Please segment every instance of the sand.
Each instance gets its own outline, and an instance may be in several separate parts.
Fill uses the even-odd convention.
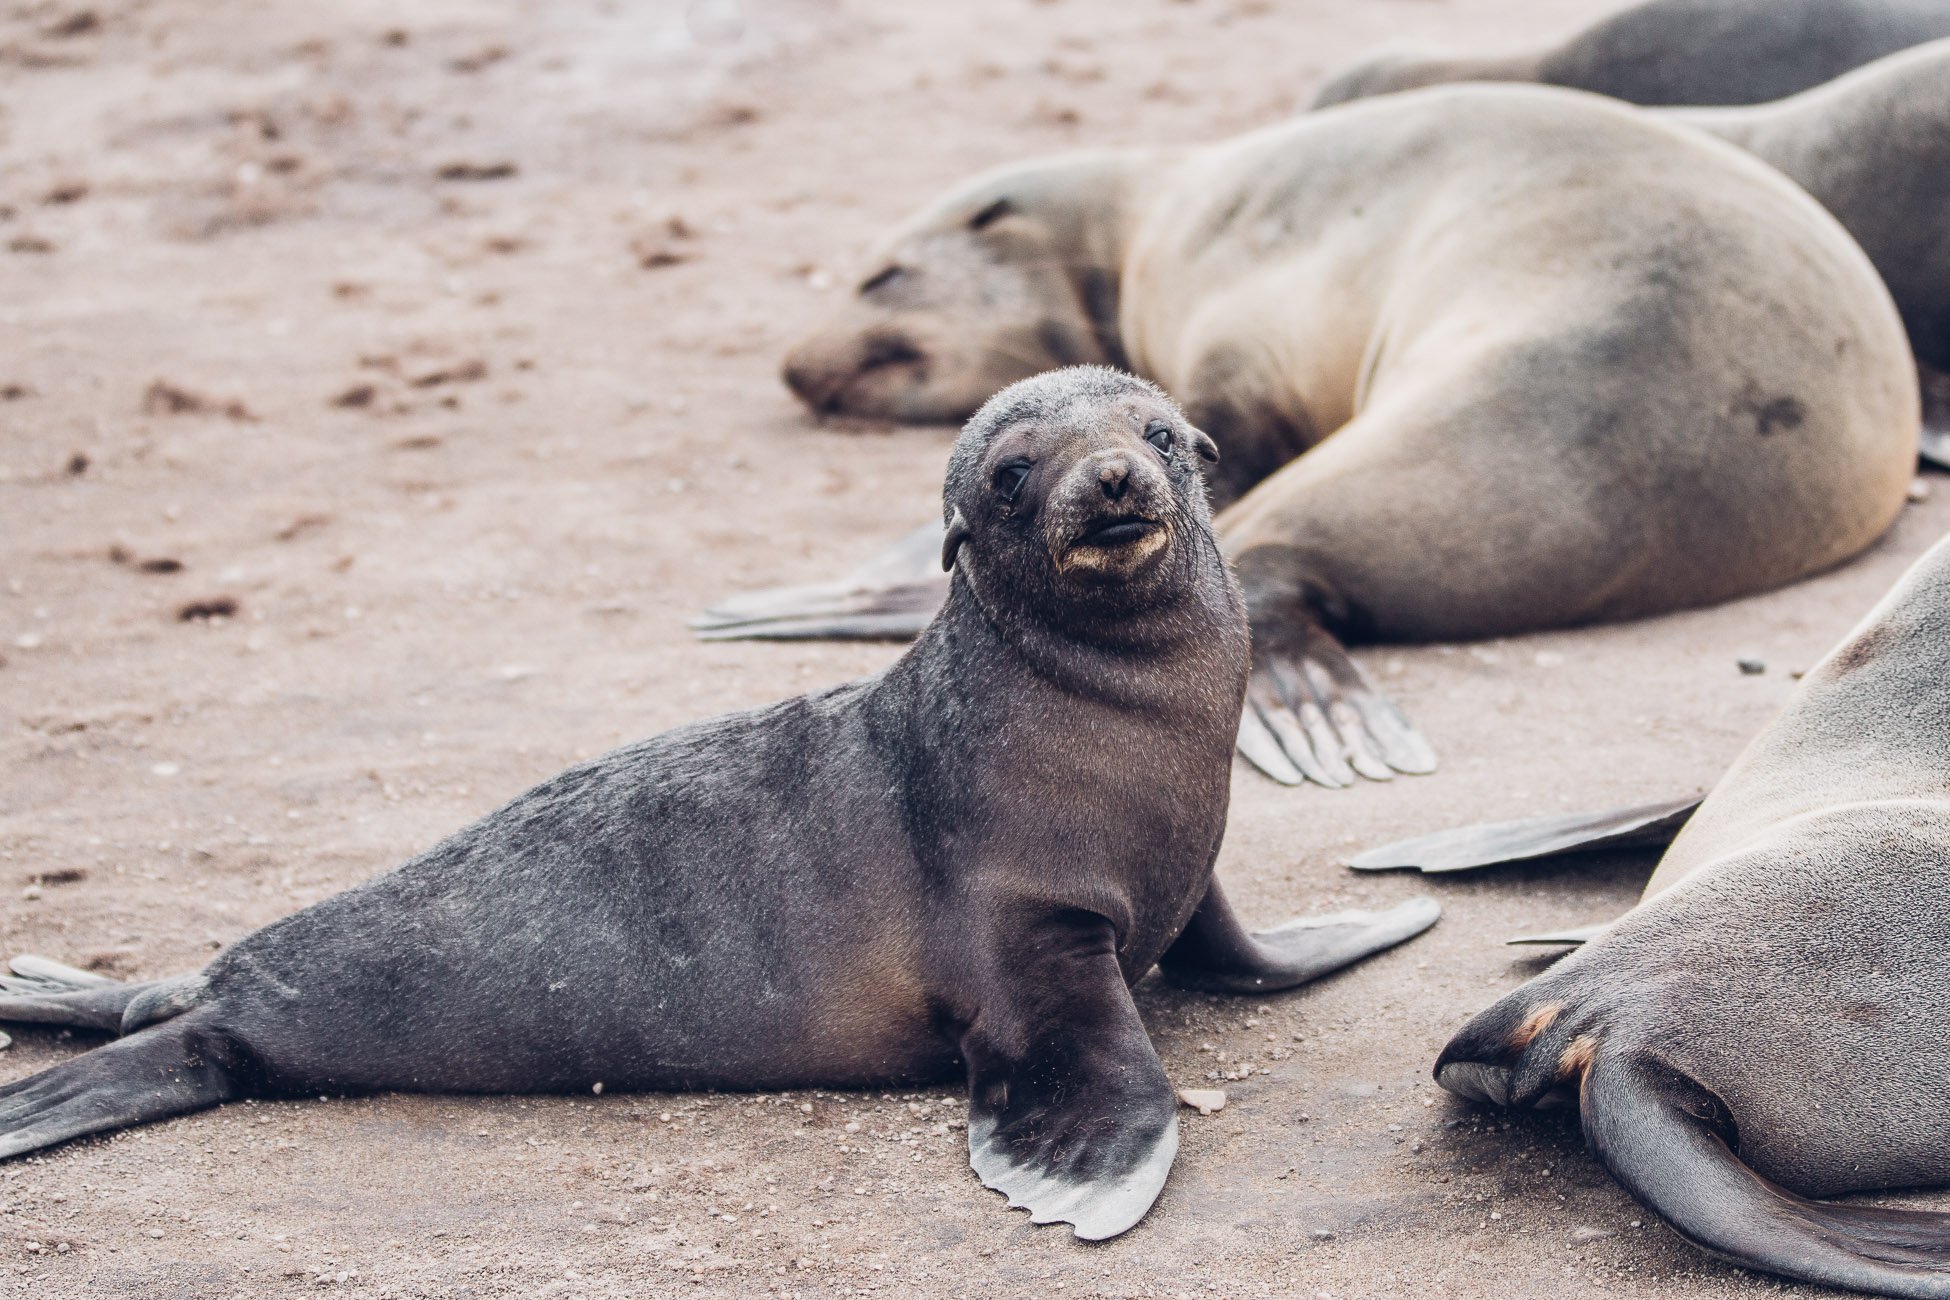
[[[697,644],[682,619],[720,592],[835,573],[935,508],[946,432],[812,421],[777,382],[779,357],[856,273],[865,243],[917,202],[976,168],[1074,145],[1206,140],[1290,114],[1333,67],[1388,40],[1497,47],[1574,28],[1605,0],[1075,0],[960,4],[798,0],[549,4],[67,0],[8,5],[0,34],[0,945],[142,979],[190,969],[247,931],[388,867],[570,762],[680,722],[864,673],[896,647]],[[1950,521],[1941,490],[1867,556],[1830,576],[1704,613],[1484,644],[1375,649],[1361,656],[1440,748],[1440,774],[1340,792],[1280,790],[1241,766],[1221,876],[1253,921],[1435,892],[1448,914],[1425,938],[1314,988],[1254,1002],[1140,987],[1140,1004],[1174,1081],[1230,1093],[1217,1115],[1186,1112],[1179,1165],[1150,1219],[1125,1238],[1090,1247],[1008,1210],[967,1171],[956,1091],[503,1099],[400,1096],[240,1104],[0,1166],[0,1295],[169,1297],[834,1296],[1728,1296],[1780,1288],[1707,1259],[1640,1210],[1594,1165],[1566,1116],[1473,1111],[1434,1088],[1427,1066],[1455,1026],[1536,968],[1501,935],[1606,918],[1630,905],[1646,865],[1624,859],[1439,882],[1354,876],[1339,864],[1355,848],[1459,822],[1678,795],[1706,788],[1814,661]],[[83,1044],[22,1029],[0,1075],[24,1076]]]

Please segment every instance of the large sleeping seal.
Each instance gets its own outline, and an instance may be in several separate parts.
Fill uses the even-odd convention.
[[[1045,1222],[1067,1220],[1081,1237],[1109,1237],[1135,1224],[1158,1194],[1176,1151],[1176,1101],[1127,989],[1154,964],[1193,986],[1255,993],[1290,987],[1420,932],[1437,914],[1425,898],[1380,915],[1350,913],[1247,936],[1211,874],[1226,819],[1231,745],[1248,669],[1244,607],[1213,539],[1198,462],[1212,446],[1156,388],[1105,369],[1049,374],[996,395],[971,421],[952,453],[945,490],[949,600],[909,652],[876,677],[681,728],[570,769],[395,871],[250,934],[196,974],[131,987],[28,959],[0,998],[0,1018],[119,1031],[121,1039],[0,1090],[0,1157],[249,1095],[385,1089],[480,1092],[868,1084],[967,1072],[971,1161],[982,1179]]]
[[[1916,452],[1918,394],[1901,324],[1871,265],[1829,215],[1779,173],[1718,140],[1599,97],[1540,87],[1466,85],[1385,97],[1306,116],[1208,148],[1085,153],[1009,167],[956,189],[893,232],[850,299],[788,358],[787,381],[816,410],[915,420],[956,418],[999,382],[1080,359],[1123,363],[1171,391],[1226,452],[1214,475],[1222,537],[1246,593],[1256,657],[1239,747],[1276,779],[1336,785],[1434,766],[1428,747],[1366,683],[1341,646],[1346,639],[1464,639],[1641,615],[1714,602],[1789,582],[1849,558],[1880,534],[1901,506]],[[910,561],[930,549],[925,535],[872,571],[834,585],[730,600],[702,620],[709,635],[888,635],[915,629],[944,590]]]
[[[1897,1296],[1950,1297],[1950,1215],[1814,1202],[1803,1198],[1950,1181],[1950,761],[1950,540],[1929,552],[1836,651],[1809,673],[1781,716],[1750,745],[1676,836],[1637,907],[1573,955],[1476,1016],[1444,1049],[1435,1068],[1440,1084],[1465,1096],[1513,1107],[1574,1098],[1590,1148],[1627,1189],[1696,1243],[1735,1262],[1812,1282]],[[1520,824],[1476,836],[1521,849]]]
[[[1643,105],[1718,105],[1759,103],[1792,95],[1897,50],[1950,35],[1950,0],[1650,0],[1611,15],[1554,46],[1507,56],[1449,58],[1383,53],[1330,79],[1313,101],[1318,108],[1368,96],[1461,81],[1511,81],[1549,84],[1594,92]]]

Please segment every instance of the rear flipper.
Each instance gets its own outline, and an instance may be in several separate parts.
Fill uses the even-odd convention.
[[[1631,848],[1662,848],[1671,842],[1702,801],[1698,797],[1594,812],[1562,814],[1478,825],[1424,835],[1364,852],[1347,863],[1353,869],[1368,871],[1409,868],[1428,873],[1452,872],[1576,853]]]
[[[70,1026],[122,1034],[187,1010],[203,987],[200,974],[136,984],[122,984],[103,976],[25,954],[9,962],[9,974],[0,975],[0,1021]]]
[[[1117,960],[1114,935],[1103,917],[1051,920],[1025,942],[1011,941],[1007,962],[990,977],[996,984],[960,1043],[969,1071],[971,1104],[968,1133],[970,1163],[985,1185],[1006,1194],[1010,1207],[1028,1208],[1034,1223],[1069,1222],[1078,1238],[1101,1239],[1121,1234],[1142,1219],[1162,1188],[1178,1151],[1177,1099],[1136,1012]]]
[[[1611,923],[1606,922],[1556,932],[1517,936],[1504,940],[1506,945],[1566,946],[1578,946],[1594,940],[1608,928]]]
[[[1184,987],[1220,992],[1265,993],[1291,988],[1336,971],[1424,932],[1441,916],[1435,900],[1421,896],[1383,912],[1353,911],[1291,921],[1267,931],[1248,933],[1230,907],[1215,878],[1188,925],[1159,962],[1167,979]]]
[[[1737,1264],[1811,1282],[1893,1296],[1950,1299],[1950,1215],[1811,1202],[1776,1186],[1741,1163],[1733,1149],[1738,1133],[1730,1110],[1710,1089],[1653,1056],[1608,1039],[1604,1012],[1554,999],[1551,984],[1534,980],[1474,1018],[1445,1048],[1435,1066],[1439,1084],[1467,1098],[1515,1108],[1577,1102],[1588,1145],[1623,1187],[1696,1245]]]
[[[209,1107],[239,1094],[229,1042],[207,1027],[215,1012],[203,1009],[105,1045],[18,1082],[0,1087],[0,1159],[38,1150],[72,1138]]]
[[[1261,772],[1284,785],[1298,785],[1308,781],[1330,788],[1345,788],[1360,779],[1389,780],[1396,773],[1423,774],[1435,771],[1436,757],[1425,739],[1410,725],[1393,702],[1379,692],[1334,636],[1310,623],[1297,630],[1274,632],[1255,627],[1252,668],[1237,743],[1240,753]]]
[[[1583,1129],[1591,1149],[1625,1188],[1693,1243],[1733,1263],[1808,1282],[1898,1297],[1950,1297],[1950,1214],[1824,1203],[1801,1198],[1772,1183],[1742,1164],[1728,1143],[1735,1138],[1725,1107],[1699,1083],[1649,1058],[1630,1053],[1611,1060],[1601,1049],[1583,1080]]]
[[[835,582],[768,589],[727,598],[690,620],[701,639],[857,639],[890,640],[911,639],[927,626],[946,597],[949,581],[940,564],[946,528],[939,520],[918,528],[855,570]]]

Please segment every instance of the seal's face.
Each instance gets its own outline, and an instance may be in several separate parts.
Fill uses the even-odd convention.
[[[816,412],[924,422],[965,420],[990,395],[1011,382],[1063,365],[1106,360],[1080,303],[1067,265],[1040,226],[1011,200],[982,190],[949,199],[886,244],[848,300],[787,356],[784,381]]]
[[[1034,598],[1042,593],[1064,600],[1115,589],[1118,601],[1138,608],[1147,589],[1165,590],[1177,581],[1171,559],[1216,552],[1210,541],[1210,515],[1200,461],[1216,459],[1216,449],[1155,386],[1106,368],[1080,366],[1020,382],[998,394],[967,424],[951,461],[947,501],[950,520],[943,565],[952,566],[965,545],[977,570],[1011,576],[1014,596]]]

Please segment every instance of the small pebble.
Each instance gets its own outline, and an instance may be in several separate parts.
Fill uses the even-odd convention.
[[[1179,1089],[1176,1094],[1181,1103],[1196,1110],[1202,1115],[1211,1115],[1223,1109],[1227,1103],[1227,1094],[1221,1089]]]
[[[1737,660],[1737,666],[1742,675],[1759,675],[1766,672],[1766,661],[1757,658],[1749,657],[1744,657]]]
[[[1593,1242],[1610,1238],[1616,1235],[1612,1230],[1591,1226],[1579,1226],[1572,1231],[1570,1237],[1571,1243],[1578,1244]]]

